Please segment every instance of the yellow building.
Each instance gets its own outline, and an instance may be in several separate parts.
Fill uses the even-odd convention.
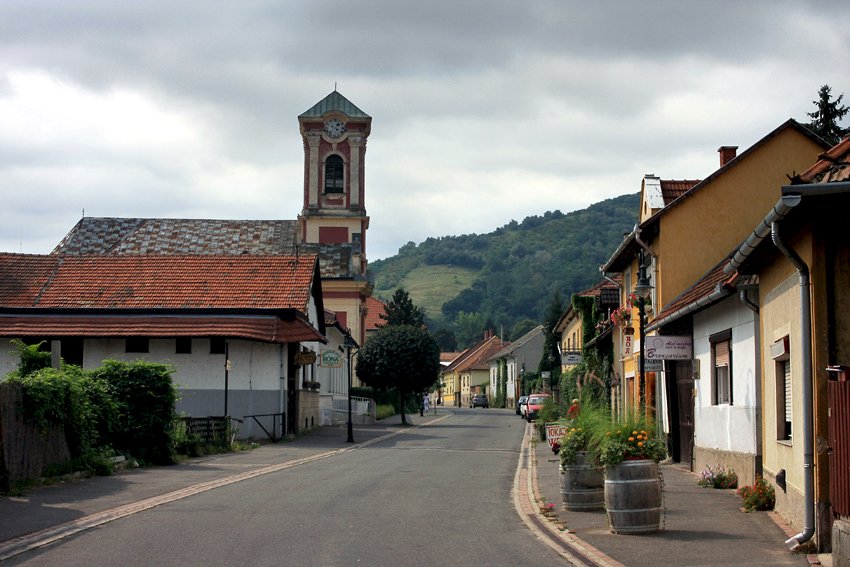
[[[796,171],[804,171],[825,148],[821,140],[794,120],[788,120],[738,156],[733,146],[720,147],[720,168],[688,189],[689,182],[665,182],[652,175],[646,176],[642,183],[640,222],[602,268],[603,272],[622,274],[623,289],[621,295],[622,312],[629,320],[614,329],[614,349],[620,356],[622,385],[614,401],[625,407],[635,407],[643,392],[647,411],[656,415],[670,439],[674,459],[693,466],[696,426],[694,399],[696,366],[693,353],[680,360],[666,359],[668,352],[651,362],[653,352],[645,353],[643,374],[640,362],[641,344],[665,342],[661,337],[683,337],[681,347],[693,342],[693,323],[690,317],[682,317],[664,328],[654,324],[656,316],[714,268],[741,242],[777,199],[781,185]],[[711,394],[703,401],[709,410],[718,413],[717,419],[727,427],[737,418],[738,405],[733,404],[731,391],[728,398]],[[647,337],[642,337],[637,298],[633,295],[642,271],[650,287],[645,305]],[[757,410],[751,401],[747,416]]]
[[[763,394],[764,476],[776,489],[776,511],[800,532],[788,542],[790,546],[814,537],[821,551],[831,546],[834,565],[850,562],[850,377],[850,241],[846,226],[846,212],[850,206],[850,139],[845,139],[791,183],[781,187],[781,193],[755,224],[745,243],[738,248],[725,270],[727,274],[738,272],[758,276],[759,288],[761,385]]]

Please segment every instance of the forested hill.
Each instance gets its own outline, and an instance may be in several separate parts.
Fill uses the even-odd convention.
[[[429,238],[420,244],[407,243],[395,256],[369,264],[370,280],[374,283],[374,296],[387,301],[397,287],[406,288],[415,304],[425,309],[431,329],[451,329],[462,346],[479,338],[485,326],[500,330],[506,339],[514,339],[542,321],[546,309],[558,291],[566,302],[574,292],[590,287],[600,279],[599,267],[607,260],[635,224],[639,205],[639,194],[629,194],[597,203],[585,209],[566,214],[556,211],[526,218],[521,222],[513,221],[491,233]]]

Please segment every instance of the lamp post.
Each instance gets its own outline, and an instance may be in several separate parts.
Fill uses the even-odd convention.
[[[634,292],[638,299],[639,329],[640,338],[639,355],[639,401],[642,411],[645,411],[646,399],[645,368],[645,348],[646,304],[650,296],[653,287],[649,282],[646,271],[644,252],[641,248],[639,255],[639,259],[638,280]]]
[[[344,344],[347,350],[347,368],[348,388],[347,392],[348,400],[347,433],[347,443],[354,443],[353,433],[352,412],[352,401],[351,397],[352,379],[352,347],[356,348],[357,344],[351,335],[350,329],[346,329]]]

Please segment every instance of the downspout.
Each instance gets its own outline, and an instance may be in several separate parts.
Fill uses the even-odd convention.
[[[756,441],[756,451],[754,467],[755,476],[763,476],[763,433],[761,425],[762,417],[762,389],[759,387],[755,387],[755,404],[756,414],[754,424],[754,437]],[[760,312],[758,305],[748,298],[746,289],[740,289],[738,297],[740,302],[746,307],[752,311],[754,315],[754,341],[756,350],[755,363],[755,376],[760,378],[762,366],[760,326],[759,314]]]
[[[811,308],[809,268],[796,252],[788,247],[781,239],[778,221],[772,221],[771,226],[771,234],[773,242],[795,267],[799,275],[801,311],[800,315],[802,339],[801,343],[802,359],[803,453],[804,481],[803,493],[804,507],[804,522],[803,531],[785,541],[789,548],[793,549],[811,539],[815,532],[815,513],[813,484],[814,474],[813,451],[814,447],[813,438],[813,397],[812,392],[813,384],[811,338]]]

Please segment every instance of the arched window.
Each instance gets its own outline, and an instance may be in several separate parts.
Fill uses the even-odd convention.
[[[326,159],[325,166],[325,193],[344,193],[344,178],[343,161],[341,157],[337,155],[331,155]]]

